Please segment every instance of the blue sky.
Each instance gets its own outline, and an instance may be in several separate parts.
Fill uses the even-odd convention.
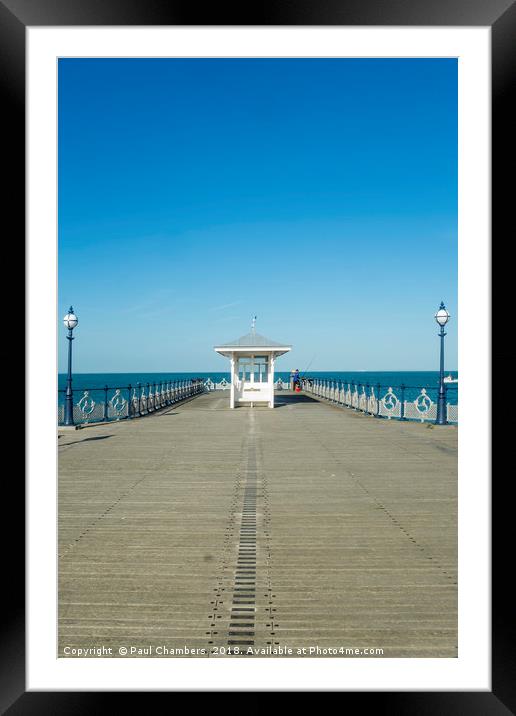
[[[311,370],[432,370],[438,368],[438,337],[434,314],[443,299],[452,315],[447,336],[446,369],[457,367],[457,65],[454,59],[65,59],[59,61],[59,320],[72,303],[80,319],[74,343],[74,369],[78,372],[197,371],[226,370],[226,362],[211,348],[248,332],[252,315],[257,314],[257,332],[295,346],[279,369],[306,365],[316,353]],[[65,370],[66,339],[59,323],[59,370]]]

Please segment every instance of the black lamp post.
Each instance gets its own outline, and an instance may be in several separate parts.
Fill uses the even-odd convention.
[[[440,363],[439,384],[439,388],[437,406],[437,415],[435,424],[439,425],[443,425],[447,424],[446,415],[446,396],[444,380],[444,338],[446,334],[444,328],[448,321],[450,316],[442,301],[439,309],[435,315],[435,319],[440,327],[440,331],[439,335],[441,340],[440,343]]]
[[[68,347],[68,369],[66,390],[64,412],[64,425],[74,425],[73,412],[72,372],[72,351],[73,329],[78,325],[78,320],[71,306],[69,311],[63,320],[65,326],[68,330],[67,338],[69,342]]]

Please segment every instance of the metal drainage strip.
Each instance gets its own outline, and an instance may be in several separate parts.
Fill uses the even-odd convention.
[[[257,496],[257,482],[256,453],[252,439],[248,446],[244,469],[238,473],[225,543],[224,553],[218,579],[218,586],[215,590],[214,600],[211,602],[213,614],[209,616],[211,629],[205,633],[209,636],[208,644],[212,646],[217,639],[220,627],[216,620],[224,618],[218,612],[225,602],[221,598],[226,590],[226,571],[230,562],[232,566],[228,592],[232,592],[232,605],[229,618],[227,645],[232,646],[253,646],[255,630],[256,588],[256,556],[257,544],[256,540],[257,520],[256,508]],[[237,505],[242,507],[238,539],[236,567],[234,561],[234,555],[229,559],[229,552],[235,528]],[[241,486],[243,479],[245,484],[242,505]],[[231,638],[236,636],[240,639]]]
[[[213,614],[209,615],[211,629],[205,633],[209,636],[208,644],[213,645],[218,638],[220,626],[216,620],[223,618],[222,614],[218,614],[220,607],[224,611],[224,600],[220,598],[226,590],[226,571],[230,562],[233,568],[234,577],[230,578],[229,591],[232,595],[227,636],[227,647],[236,647],[255,646],[255,628],[257,601],[256,597],[257,539],[257,507],[258,491],[256,446],[252,436],[247,445],[247,459],[244,469],[238,474],[232,508],[230,513],[223,557],[218,579],[219,584],[215,591],[214,599],[211,603]],[[262,575],[266,583],[268,605],[265,607],[267,626],[270,630],[270,639],[266,644],[279,644],[275,639],[276,630],[274,599],[270,577],[270,535],[269,531],[270,517],[266,492],[266,480],[264,476],[261,483],[263,494],[262,518],[264,532],[263,555],[266,561],[266,574]],[[242,507],[237,548],[236,566],[233,555],[230,561],[228,553],[234,532],[237,504]],[[243,504],[240,497],[242,479],[245,479],[243,499]],[[240,655],[247,655],[245,651],[240,651]]]
[[[248,461],[246,473],[246,481],[244,490],[238,549],[227,643],[231,646],[253,646],[255,633],[256,583],[257,516],[256,512],[257,502],[257,470],[255,445],[252,441],[248,447]]]

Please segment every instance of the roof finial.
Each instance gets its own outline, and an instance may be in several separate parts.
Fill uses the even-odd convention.
[[[252,323],[251,330],[252,328],[252,333],[255,334],[255,329],[257,316],[255,314],[252,319]]]

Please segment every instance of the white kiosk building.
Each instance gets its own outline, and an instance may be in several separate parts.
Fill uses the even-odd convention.
[[[273,341],[255,332],[254,321],[251,332],[232,342],[213,347],[216,352],[230,359],[231,367],[230,408],[234,408],[236,404],[245,404],[266,403],[270,408],[274,408],[274,371],[276,358],[290,351],[292,346]]]

